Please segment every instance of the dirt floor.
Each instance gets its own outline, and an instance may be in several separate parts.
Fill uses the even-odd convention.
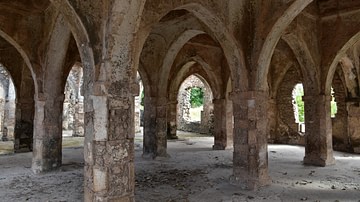
[[[336,165],[323,168],[302,165],[302,160],[304,153],[304,147],[281,145],[269,145],[269,170],[272,181],[271,186],[264,187],[257,191],[244,191],[235,186],[229,184],[229,177],[232,172],[232,150],[218,151],[211,150],[213,138],[194,134],[182,133],[179,140],[172,140],[168,142],[168,152],[171,157],[166,159],[146,160],[141,157],[142,151],[141,141],[142,137],[138,134],[135,139],[136,151],[135,161],[136,167],[136,190],[135,195],[136,201],[157,202],[207,202],[270,201],[303,201],[360,202],[360,155],[355,155],[335,152]],[[67,145],[63,150],[63,166],[57,171],[45,174],[35,175],[31,172],[31,153],[0,155],[0,202],[17,201],[32,201],[36,202],[49,201],[83,201],[83,150],[80,146],[82,138],[72,138],[66,137],[63,145]]]

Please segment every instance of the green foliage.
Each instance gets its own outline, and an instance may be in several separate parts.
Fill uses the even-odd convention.
[[[331,117],[335,117],[335,116],[337,112],[337,104],[336,104],[334,96],[333,97],[334,93],[333,88],[331,88],[332,99],[331,102]]]
[[[199,88],[195,88],[197,87],[190,89],[190,103],[192,108],[199,107],[203,105],[203,101],[204,95],[203,89]]]
[[[143,106],[144,106],[144,89],[141,93],[140,98],[140,105]]]
[[[303,88],[302,85],[297,85],[295,89],[295,101],[297,105],[298,109],[298,118],[300,122],[304,122],[305,120],[305,118],[304,113],[305,115],[304,108],[304,103],[302,99],[302,97],[304,94]]]
[[[295,98],[295,102],[297,106],[298,110],[298,117],[300,122],[304,122],[305,121],[304,102],[302,101],[302,97],[304,94],[303,88],[302,85],[297,85],[294,90],[295,92],[294,91]],[[332,95],[331,106],[331,117],[335,117],[335,116],[337,112],[337,105],[335,101],[334,96],[333,97]],[[334,93],[333,88],[331,91],[333,95]]]

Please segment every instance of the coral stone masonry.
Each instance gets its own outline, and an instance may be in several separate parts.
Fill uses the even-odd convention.
[[[178,140],[178,131],[196,132],[213,138],[212,149],[232,152],[232,171],[226,182],[242,190],[256,190],[270,185],[268,143],[302,145],[305,151],[302,164],[323,167],[336,164],[333,150],[360,154],[360,1],[350,0],[176,0],[169,1],[155,0],[15,0],[0,2],[0,141],[12,143],[14,153],[32,152],[32,171],[37,174],[49,172],[61,168],[63,163],[63,137],[84,137],[84,201],[135,201],[135,131],[142,134],[142,158],[155,164],[171,159],[168,149],[168,142]],[[203,105],[196,120],[191,115],[190,95],[193,88],[200,89],[203,94]],[[301,84],[304,93],[294,101],[294,87]]]

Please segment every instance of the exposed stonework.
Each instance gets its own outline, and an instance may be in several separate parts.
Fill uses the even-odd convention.
[[[134,136],[138,113],[135,109],[135,97],[139,95],[138,71],[144,88],[144,129],[143,156],[158,159],[167,158],[167,139],[176,137],[176,129],[182,125],[177,108],[185,99],[177,100],[181,83],[191,75],[197,75],[207,83],[212,92],[205,103],[212,103],[213,107],[205,107],[201,130],[209,130],[210,110],[214,113],[213,123],[214,149],[224,149],[233,146],[233,172],[231,182],[247,189],[253,189],[269,184],[267,149],[268,141],[287,144],[305,144],[304,164],[326,166],[334,163],[333,148],[351,152],[360,152],[360,91],[359,51],[360,43],[360,1],[314,0],[271,0],[267,1],[235,0],[224,1],[202,0],[176,0],[172,1],[148,0],[125,1],[121,0],[60,0],[22,1],[16,0],[0,2],[0,62],[12,78],[16,92],[14,143],[16,152],[33,150],[32,169],[36,174],[59,168],[62,163],[62,128],[74,129],[74,135],[83,135],[80,128],[84,124],[85,189],[84,201],[134,201]],[[304,86],[305,118],[305,137],[300,136],[294,119],[292,105],[292,88],[300,81]],[[82,66],[84,78],[81,93],[79,76],[73,77],[74,85],[66,87],[66,80],[74,64]],[[337,117],[331,118],[330,110],[331,90],[332,85],[339,108]],[[63,103],[68,121],[63,124]],[[84,96],[83,107],[80,94]]]
[[[208,85],[207,85],[196,76],[190,76],[182,83],[179,90],[178,99],[177,109],[178,113],[177,120],[177,129],[185,131],[206,134],[212,134],[213,124],[213,112],[212,95],[211,90]],[[190,93],[191,89],[196,87],[202,89],[204,93],[203,108],[201,112],[201,122],[192,121],[190,115],[191,104],[190,103]],[[169,124],[173,125],[172,123]]]
[[[0,131],[2,136],[1,139],[3,141],[14,141],[14,136],[15,116],[15,101],[16,97],[15,92],[14,85],[6,70],[0,64],[0,120]]]
[[[75,65],[70,72],[65,86],[65,96],[63,114],[63,130],[71,130],[73,136],[84,136],[84,104],[83,102],[84,98],[82,94],[83,76],[83,71],[81,66]]]

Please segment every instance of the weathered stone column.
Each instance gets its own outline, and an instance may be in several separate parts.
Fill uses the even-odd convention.
[[[174,101],[168,102],[167,109],[168,113],[167,122],[167,138],[170,139],[178,139],[176,132],[177,130],[177,107],[178,101],[176,100]]]
[[[62,114],[63,108],[64,94],[57,97],[39,97],[35,98],[35,124],[34,128],[36,135],[34,136],[33,157],[32,168],[33,172],[38,173],[49,171],[57,168],[61,166],[62,160]]]
[[[33,100],[21,99],[19,99],[16,104],[16,116],[14,134],[15,143],[14,145],[14,149],[15,153],[32,151],[33,149],[33,141],[34,119],[34,104]]]
[[[227,137],[226,118],[227,113],[226,108],[226,100],[224,99],[215,99],[213,100],[214,110],[214,137],[215,141],[213,147],[214,150],[224,150],[227,146]]]
[[[304,164],[310,165],[321,166],[325,166],[330,165],[335,163],[335,160],[333,156],[332,140],[332,136],[331,111],[330,106],[331,96],[323,95],[308,95],[303,97],[305,110],[305,151]]]
[[[168,157],[167,152],[167,103],[167,99],[162,97],[157,99],[156,114],[156,140],[157,144],[156,153],[156,157]]]
[[[271,182],[268,173],[267,133],[267,92],[254,92],[250,91],[248,92],[233,92],[231,96],[232,96],[234,116],[234,142],[233,165],[233,175],[230,179],[232,183],[240,185],[244,189],[255,189],[261,186],[267,185]]]
[[[157,146],[156,139],[156,97],[152,97],[146,96],[144,98],[144,125],[143,146],[143,157],[148,158],[154,158],[156,155],[156,150]]]
[[[274,143],[276,139],[277,133],[278,124],[277,120],[279,115],[278,114],[277,104],[276,99],[269,99],[268,102],[268,115],[269,119],[268,124],[268,128],[269,132],[267,136],[269,144],[270,143]]]
[[[227,144],[226,148],[232,148],[233,146],[233,133],[234,129],[233,116],[233,105],[232,101],[227,98],[226,101],[226,128]]]
[[[351,102],[347,103],[347,111],[348,115],[347,119],[348,125],[347,124],[348,130],[348,134],[345,135],[348,137],[349,145],[352,149],[354,153],[360,153],[360,110],[359,103],[349,103]]]
[[[17,84],[17,90],[16,95],[13,95],[14,97],[17,96],[15,106],[15,113],[14,136],[15,142],[14,147],[14,152],[25,152],[32,151],[33,147],[34,126],[34,122],[35,105],[34,100],[35,88],[33,79],[30,72],[29,68],[22,64],[22,79],[20,84]]]
[[[134,127],[132,119],[134,114],[133,103],[133,97],[116,97],[116,98],[99,95],[91,96],[92,108],[86,108],[86,116],[93,116],[93,123],[88,123],[87,130],[93,128],[93,137],[86,138],[85,145],[85,197],[85,201],[95,201],[96,198],[99,201],[133,201],[134,185]]]

